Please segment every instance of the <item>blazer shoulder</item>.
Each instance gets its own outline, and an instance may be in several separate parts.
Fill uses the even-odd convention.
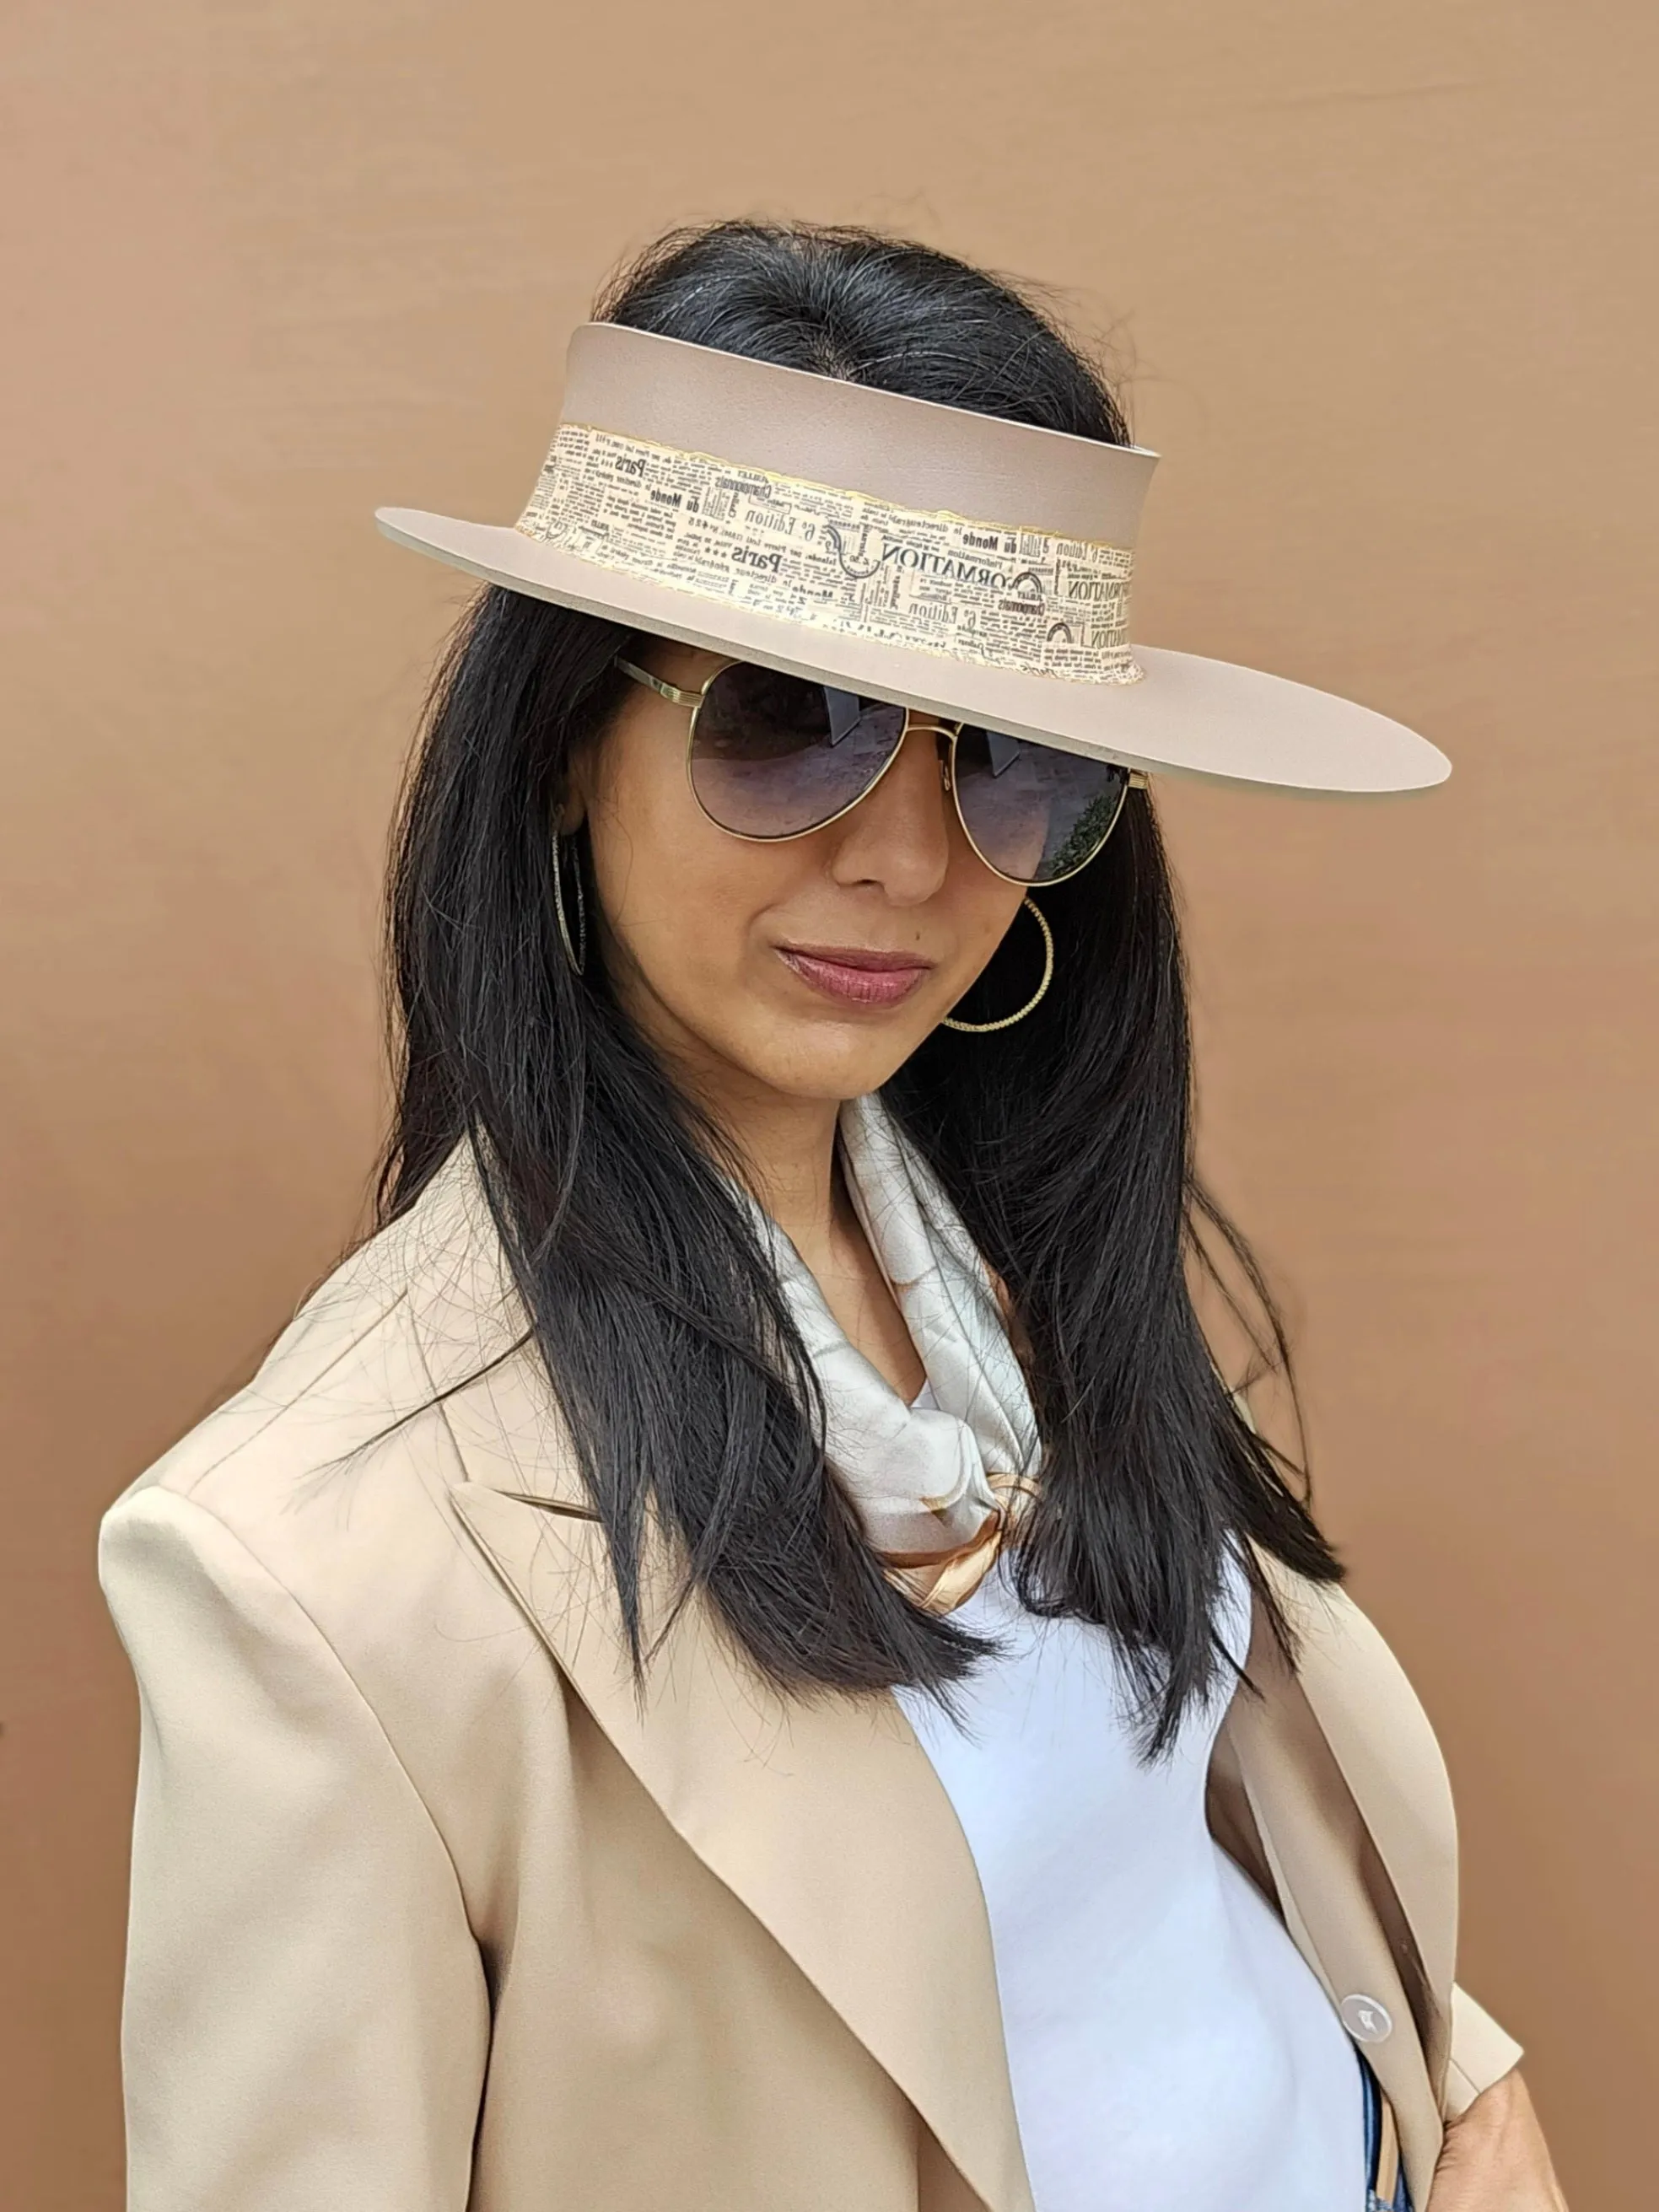
[[[562,1698],[543,1666],[540,1638],[455,1509],[455,1492],[470,1479],[450,1419],[474,1368],[501,1373],[519,1332],[489,1242],[459,1234],[441,1188],[362,1246],[310,1296],[246,1389],[186,1434],[106,1514],[99,1547],[100,1581],[149,1703],[180,1756],[196,1757],[217,1698],[259,1721],[285,1698],[301,1714],[307,1738],[348,1732],[339,1770],[368,1803],[386,1745],[460,1879],[470,1925],[492,1929],[511,1911],[514,1816],[528,1770],[560,1805],[570,1787]]]
[[[246,1384],[198,1422],[135,1480],[109,1510],[116,1519],[135,1498],[158,1487],[196,1501],[247,1539],[247,1525],[298,1510],[311,1494],[359,1486],[372,1462],[380,1486],[399,1473],[418,1476],[422,1488],[460,1479],[441,1407],[444,1394],[501,1357],[522,1334],[522,1322],[498,1243],[481,1208],[470,1162],[453,1154],[411,1210],[362,1242],[305,1298]]]

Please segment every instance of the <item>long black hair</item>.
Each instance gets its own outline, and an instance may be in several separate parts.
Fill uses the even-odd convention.
[[[636,1668],[642,1662],[638,1566],[647,1511],[679,1540],[685,1574],[767,1678],[799,1696],[915,1685],[943,1698],[991,1647],[951,1617],[927,1616],[885,1580],[823,1456],[822,1403],[778,1287],[727,1184],[721,1144],[622,1011],[596,959],[579,978],[562,956],[554,921],[550,824],[574,750],[601,738],[623,684],[611,665],[629,638],[623,628],[493,587],[477,599],[441,669],[402,812],[390,897],[401,1095],[380,1186],[383,1221],[406,1211],[457,1143],[471,1144],[546,1370],[609,1543]],[[1222,1663],[1212,1626],[1229,1547],[1237,1545],[1264,1600],[1251,1543],[1319,1580],[1340,1572],[1276,1453],[1254,1432],[1215,1367],[1191,1298],[1193,1266],[1220,1246],[1260,1297],[1261,1341],[1279,1359],[1284,1340],[1247,1250],[1194,1176],[1188,1013],[1175,900],[1154,813],[1138,792],[1101,856],[1042,897],[1057,945],[1054,984],[1027,1020],[1001,1034],[933,1033],[885,1088],[886,1101],[938,1173],[1010,1294],[1044,1449],[1040,1502],[1013,1559],[1026,1604],[1105,1626],[1140,1692],[1148,1755],[1161,1751]],[[1085,356],[1018,289],[944,254],[858,231],[732,222],[663,239],[599,302],[602,318],[706,345],[1106,442],[1129,442],[1122,412]],[[965,1010],[970,1017],[1018,1005],[1030,991],[1030,923],[1015,923]]]

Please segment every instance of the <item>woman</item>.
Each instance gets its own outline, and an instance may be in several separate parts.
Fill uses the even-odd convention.
[[[403,1083],[378,1231],[304,1305],[251,1386],[184,1440],[109,1515],[103,1574],[145,1704],[125,2047],[139,2212],[1335,2212],[1339,2206],[1535,2212],[1560,2203],[1505,2033],[1453,1987],[1455,1854],[1443,1775],[1426,1723],[1298,1496],[1211,1361],[1187,1276],[1218,1216],[1189,1170],[1188,1045],[1173,902],[1146,781],[1164,769],[1354,791],[1433,783],[1445,763],[1421,738],[1342,701],[1127,642],[1129,553],[1150,467],[1094,374],[1025,301],[957,261],[860,234],[732,224],[665,241],[573,344],[563,425],[515,531],[392,511],[387,533],[490,580],[445,668],[405,811],[392,898]]]

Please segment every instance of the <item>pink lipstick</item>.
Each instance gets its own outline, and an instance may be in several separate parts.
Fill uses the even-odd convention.
[[[787,945],[776,948],[784,962],[805,981],[823,994],[845,1004],[885,1009],[901,1003],[919,984],[934,963],[913,955],[844,946]]]

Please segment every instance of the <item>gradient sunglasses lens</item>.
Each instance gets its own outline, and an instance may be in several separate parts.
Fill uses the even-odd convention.
[[[742,836],[763,839],[795,836],[822,825],[846,810],[868,790],[890,761],[904,735],[905,709],[748,664],[735,664],[717,674],[704,693],[694,721],[690,755],[690,782],[699,803],[715,824]]]
[[[1115,826],[1130,783],[1130,770],[1117,765],[968,725],[961,729],[954,757],[957,800],[965,830],[981,858],[996,872],[1018,883],[1035,885],[1060,880],[1080,869],[1099,851]]]

